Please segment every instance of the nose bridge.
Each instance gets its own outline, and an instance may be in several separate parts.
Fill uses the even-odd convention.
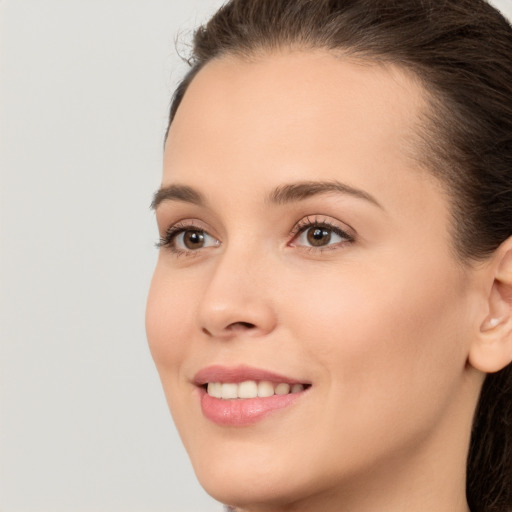
[[[260,335],[268,333],[275,327],[276,317],[271,298],[271,287],[267,285],[269,278],[268,258],[262,250],[243,243],[225,248],[212,262],[211,276],[205,289],[200,303],[198,319],[201,329],[213,336],[222,337],[231,337],[241,330],[250,331],[252,335]]]

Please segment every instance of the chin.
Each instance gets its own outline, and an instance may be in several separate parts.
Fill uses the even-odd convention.
[[[261,454],[251,457],[248,453],[231,457],[227,455],[214,457],[205,457],[200,461],[192,459],[197,478],[208,494],[218,501],[227,504],[240,507],[288,503],[297,499],[300,492],[304,492],[307,482],[301,481],[304,475],[303,471],[297,472],[297,465],[293,468],[291,464],[287,464],[284,457],[279,457],[274,450],[274,455],[270,460]]]
[[[229,471],[225,474],[198,474],[199,481],[207,493],[220,502],[229,505],[239,507],[281,505],[297,500],[297,495],[301,486],[295,483],[288,478],[283,479],[268,471],[264,476],[262,471],[257,476],[248,471],[243,475],[234,475]]]

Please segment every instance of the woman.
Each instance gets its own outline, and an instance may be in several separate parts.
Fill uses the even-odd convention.
[[[166,141],[162,184],[153,201],[160,233],[160,251],[147,305],[148,339],[173,417],[202,486],[215,498],[242,511],[369,511],[502,512],[512,510],[512,106],[512,29],[499,13],[482,0],[231,0],[195,36],[191,70],[175,92]]]

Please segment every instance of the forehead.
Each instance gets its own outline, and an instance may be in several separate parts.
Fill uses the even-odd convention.
[[[231,146],[242,144],[247,152],[251,147],[285,148],[292,142],[298,141],[316,143],[324,141],[325,145],[349,146],[361,139],[387,145],[389,151],[403,150],[405,145],[411,145],[419,114],[424,107],[423,90],[409,73],[390,65],[380,65],[366,61],[356,61],[324,51],[294,51],[261,56],[249,61],[234,57],[225,57],[211,61],[195,77],[184,97],[169,132],[168,149],[177,150],[180,143],[201,142],[201,146],[209,141],[229,134]]]
[[[325,51],[291,51],[259,56],[249,60],[233,57],[222,57],[207,64],[192,81],[171,125],[165,151],[163,183],[182,182],[202,189],[212,180],[223,179],[232,189],[253,191],[271,187],[287,181],[319,179],[336,179],[357,187],[364,186],[371,195],[390,184],[400,171],[411,175],[411,168],[416,167],[416,178],[422,179],[418,163],[412,158],[420,115],[425,107],[424,91],[415,79],[406,72],[394,66],[354,60]]]

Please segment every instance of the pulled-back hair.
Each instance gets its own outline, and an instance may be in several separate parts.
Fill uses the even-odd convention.
[[[225,56],[251,58],[283,49],[323,49],[354,58],[396,65],[412,74],[424,86],[429,106],[418,134],[419,161],[443,182],[451,197],[453,247],[462,262],[469,264],[489,256],[512,234],[512,27],[500,13],[483,0],[231,0],[217,11],[207,24],[196,31],[190,63],[191,69],[177,88],[171,106],[169,126],[174,117],[190,83],[203,66],[213,59]],[[475,415],[467,466],[467,496],[472,512],[512,512],[512,365],[501,371],[486,377]]]

